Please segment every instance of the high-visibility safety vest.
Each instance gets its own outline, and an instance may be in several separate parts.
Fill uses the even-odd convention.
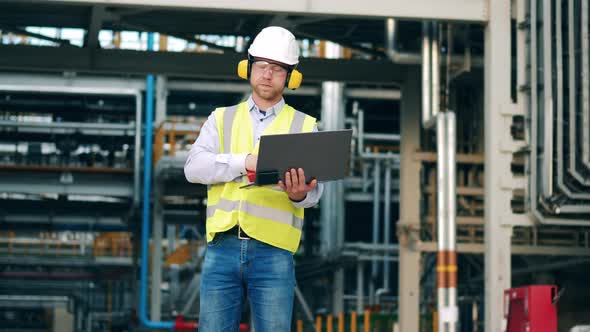
[[[212,240],[216,233],[226,231],[239,223],[248,236],[270,245],[290,251],[294,253],[299,245],[302,230],[304,215],[304,209],[295,207],[286,193],[276,186],[264,186],[245,189],[239,189],[248,181],[246,175],[233,181],[209,186],[208,192],[206,229],[208,242]],[[234,106],[215,109],[214,115],[219,135],[219,145],[220,153],[242,154],[247,153],[258,154],[258,143],[254,144],[252,124],[247,101]],[[268,126],[261,135],[311,132],[316,125],[316,119],[297,110],[286,104],[274,119]]]

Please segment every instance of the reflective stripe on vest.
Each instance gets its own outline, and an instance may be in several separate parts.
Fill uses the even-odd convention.
[[[303,224],[303,219],[299,218],[288,212],[268,207],[259,206],[249,202],[245,201],[240,205],[240,201],[232,201],[222,198],[221,198],[216,205],[207,207],[207,218],[212,217],[217,209],[229,212],[236,210],[240,210],[248,214],[259,218],[270,219],[274,221],[293,226],[299,230],[302,230]]]
[[[217,232],[222,232],[232,227],[239,222],[241,226],[248,235],[261,241],[293,252],[297,250],[303,225],[304,209],[295,207],[289,199],[286,193],[276,187],[271,186],[257,187],[250,189],[241,189],[240,177],[233,181],[211,186],[208,191],[207,214],[207,240],[211,241]],[[220,153],[244,154],[249,153],[258,154],[258,144],[254,145],[252,122],[246,102],[234,106],[217,109],[214,114],[218,128]],[[314,118],[297,111],[286,104],[265,130],[262,135],[308,132],[312,131],[317,124]]]

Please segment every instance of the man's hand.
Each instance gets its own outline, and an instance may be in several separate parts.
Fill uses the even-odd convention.
[[[299,202],[305,199],[308,192],[312,191],[317,185],[317,180],[311,180],[310,184],[306,184],[305,180],[305,176],[304,172],[302,168],[298,168],[297,170],[293,169],[285,173],[285,183],[281,180],[279,180],[278,184],[281,189],[286,192],[291,200],[295,202]]]
[[[256,171],[257,161],[257,156],[258,155],[248,154],[245,160],[245,167],[247,171]]]

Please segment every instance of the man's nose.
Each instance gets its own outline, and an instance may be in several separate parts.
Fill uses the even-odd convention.
[[[263,73],[263,77],[266,78],[271,79],[272,77],[272,70],[271,70],[267,68],[265,69],[264,69]]]

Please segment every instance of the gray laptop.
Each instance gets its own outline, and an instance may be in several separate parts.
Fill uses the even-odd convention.
[[[261,136],[257,163],[256,178],[253,185],[264,185],[277,184],[279,179],[284,180],[284,173],[291,168],[302,168],[305,173],[307,183],[316,178],[319,181],[328,181],[341,179],[346,176],[350,154],[352,130],[325,131],[306,133],[286,134]]]

